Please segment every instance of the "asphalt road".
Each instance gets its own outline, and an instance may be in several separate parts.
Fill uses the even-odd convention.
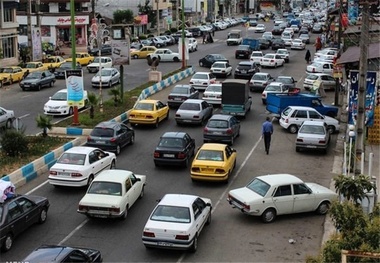
[[[242,122],[241,135],[233,145],[238,154],[237,167],[228,185],[216,183],[192,183],[188,169],[170,168],[155,168],[153,161],[153,152],[160,136],[167,131],[186,131],[195,139],[197,147],[202,144],[202,126],[177,126],[173,117],[176,111],[171,109],[169,121],[165,121],[156,129],[149,127],[136,128],[136,139],[135,144],[124,149],[118,157],[117,168],[130,170],[138,174],[147,174],[147,185],[144,198],[136,202],[125,221],[117,220],[89,220],[84,216],[76,212],[78,203],[84,194],[86,189],[55,188],[45,183],[41,185],[47,177],[41,177],[17,191],[21,193],[31,192],[36,195],[47,196],[51,203],[47,222],[43,225],[36,225],[16,239],[12,250],[1,255],[1,262],[19,261],[40,244],[60,244],[95,248],[101,250],[105,262],[304,262],[307,255],[315,255],[320,247],[323,231],[324,216],[319,216],[312,213],[278,217],[273,224],[264,224],[257,218],[244,215],[230,206],[225,199],[229,190],[243,186],[255,176],[273,173],[288,173],[296,175],[305,180],[329,186],[334,153],[333,149],[338,135],[333,135],[332,146],[326,155],[319,153],[296,153],[294,143],[296,135],[288,133],[279,126],[278,122],[274,120],[274,132],[270,154],[266,156],[261,138],[261,125],[267,115],[259,93],[252,93],[253,101],[252,110]],[[213,205],[212,223],[203,230],[199,239],[199,250],[195,253],[167,250],[145,249],[141,241],[142,229],[157,200],[167,193],[189,193],[211,198]],[[190,55],[190,62],[196,65],[199,58],[208,53],[223,53],[235,67],[238,62],[234,57],[235,46],[227,47],[224,41],[229,29],[215,34],[216,43],[212,44],[200,45],[199,51]],[[304,51],[291,51],[290,63],[281,68],[261,70],[274,75],[291,75],[298,80],[303,78],[305,69]],[[12,87],[9,94],[17,93],[24,96],[48,96],[54,92],[48,89],[40,92],[24,93]],[[165,102],[170,88],[153,96]],[[332,102],[334,94],[328,93],[327,103]],[[20,102],[20,112],[28,112]],[[294,239],[297,243],[289,244],[288,239]],[[196,71],[208,71],[197,66]],[[135,65],[142,65],[143,61],[137,61]],[[188,83],[188,78],[181,83]],[[15,94],[13,99],[20,98]]]

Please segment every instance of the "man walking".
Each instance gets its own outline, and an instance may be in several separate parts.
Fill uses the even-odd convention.
[[[272,133],[273,135],[273,127],[272,122],[271,122],[269,117],[266,117],[266,121],[263,123],[262,128],[262,136],[264,140],[266,154],[268,155],[269,153],[271,138]]]

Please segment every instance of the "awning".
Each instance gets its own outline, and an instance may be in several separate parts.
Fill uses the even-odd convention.
[[[359,62],[360,56],[360,47],[354,46],[353,47],[349,47],[341,56],[337,61],[337,64],[343,64],[355,62]],[[380,58],[380,43],[378,42],[376,43],[369,44],[368,51],[368,59]]]

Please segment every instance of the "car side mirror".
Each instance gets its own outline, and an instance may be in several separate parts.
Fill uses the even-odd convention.
[[[232,152],[236,152],[236,149],[232,148]]]
[[[136,178],[136,181],[141,181],[141,178]]]

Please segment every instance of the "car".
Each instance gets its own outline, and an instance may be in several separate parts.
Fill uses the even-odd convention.
[[[288,50],[286,49],[284,49],[280,48],[282,49],[277,49],[276,54],[279,54],[285,61],[285,63],[289,63],[289,55],[290,55]]]
[[[276,38],[274,39],[273,39],[271,48],[272,50],[276,50],[280,48],[285,49],[285,41],[280,38]]]
[[[261,71],[260,70],[260,69],[256,63],[252,61],[241,61],[236,67],[234,73],[234,78],[237,79],[251,79],[254,74]]]
[[[8,84],[10,85],[14,83],[15,82],[20,82],[24,77],[24,72],[25,72],[21,67],[17,66],[10,66],[8,67],[1,67],[0,70],[0,77],[1,83],[0,85],[4,84]]]
[[[188,133],[184,132],[165,132],[160,138],[159,142],[154,151],[153,157],[154,163],[156,167],[169,165],[182,166],[186,168],[190,166],[192,157],[194,156],[195,150],[195,140]]]
[[[311,31],[313,33],[322,33],[323,29],[321,25],[317,23],[315,23],[312,28]]]
[[[14,111],[12,110],[8,110],[2,107],[0,107],[0,128],[10,129],[12,126],[12,124],[15,119]]]
[[[302,26],[304,27],[301,27],[298,33],[300,37],[302,34],[307,34],[308,35],[309,34],[309,30],[308,27]]]
[[[62,64],[67,61],[62,57],[60,56],[50,56],[43,60],[44,67],[45,66],[52,72]]]
[[[275,80],[275,82],[279,82],[284,84],[283,85],[287,87],[288,90],[291,90],[296,88],[296,82],[292,76],[278,76]]]
[[[282,37],[281,39],[284,41],[285,45],[285,47],[293,45],[292,44],[292,40],[293,42],[292,38],[288,37]]]
[[[190,38],[194,36],[193,35],[190,31],[185,29],[184,32],[186,38]],[[182,30],[180,30],[173,34],[175,37],[179,37],[180,39],[182,36]]]
[[[221,182],[228,183],[230,177],[233,171],[236,167],[237,152],[233,148],[226,144],[218,143],[204,143],[198,150],[194,158],[192,163],[190,172],[192,181],[210,181],[214,182],[218,181]]]
[[[272,35],[281,35],[283,33],[283,29],[278,25],[274,25],[272,29]]]
[[[94,60],[94,56],[90,55],[89,53],[83,52],[78,52],[75,54],[76,60],[76,62],[80,63],[82,67],[87,65],[93,62]],[[70,58],[66,59],[66,62],[72,62],[73,60],[73,58]]]
[[[23,91],[28,90],[36,90],[40,91],[43,87],[53,87],[56,80],[55,75],[48,70],[43,70],[45,71],[34,71],[30,73],[19,83],[20,87]]]
[[[49,97],[49,101],[44,105],[44,114],[47,115],[72,115],[74,112],[74,106],[70,105],[69,105],[67,97],[68,97],[67,93],[67,89],[62,89],[58,91],[51,97]],[[86,108],[88,104],[88,93],[85,89],[83,92],[82,100],[79,104],[78,109],[79,110]]]
[[[61,186],[78,187],[89,186],[95,177],[102,171],[108,169],[115,169],[116,165],[116,155],[113,153],[104,151],[98,148],[85,146],[75,146],[63,152],[56,162],[49,170],[48,183],[54,186]]]
[[[130,52],[130,54],[131,58],[136,59],[147,58],[147,56],[157,50],[157,48],[153,46],[145,46],[141,48],[141,49]]]
[[[313,74],[309,74],[305,77],[303,85],[303,88],[306,90],[312,90],[313,88],[314,83],[317,81],[322,83],[322,87],[326,90],[335,90],[336,88],[336,79],[330,75],[329,74],[321,73],[315,73]]]
[[[144,190],[146,183],[146,175],[137,175],[130,171],[115,169],[113,170],[103,170],[94,178],[85,194],[79,202],[77,212],[85,215],[91,218],[115,218],[126,219],[129,211],[136,201],[144,196]]]
[[[256,27],[257,25],[258,24],[256,19],[252,18],[250,18],[248,22],[249,23],[249,27]]]
[[[168,100],[167,103],[170,108],[177,107],[179,107],[185,100],[190,99],[198,99],[199,97],[199,91],[189,85],[181,84],[177,84],[179,85],[175,85],[173,89],[168,96]]]
[[[221,105],[222,89],[222,84],[220,83],[212,83],[214,84],[210,84],[203,93],[202,100],[203,100],[212,105],[216,105],[219,106]]]
[[[169,36],[163,35],[158,36],[156,37],[164,41],[166,47],[167,46],[174,44],[172,41],[172,40]]]
[[[299,29],[298,25],[294,24],[293,25],[289,26],[293,29],[294,33],[298,33],[300,29]]]
[[[28,72],[41,71],[48,70],[48,69],[47,65],[45,65],[41,62],[27,62],[23,68],[24,72]]]
[[[285,129],[294,134],[298,132],[299,127],[301,126],[304,121],[322,121],[326,123],[327,129],[331,134],[339,131],[339,121],[331,117],[322,115],[315,109],[310,107],[298,106],[288,106],[282,111],[281,116],[279,122],[281,127]]]
[[[119,155],[123,147],[134,144],[135,138],[135,133],[133,129],[129,127],[125,124],[114,121],[106,121],[98,124],[94,127],[87,138],[86,146],[99,148],[105,151],[113,152],[117,155]]]
[[[151,59],[154,60],[158,59],[163,62],[179,62],[181,59],[179,53],[174,52],[169,49],[165,48],[158,48],[160,49],[156,49],[153,53],[151,53],[147,56],[150,56]]]
[[[66,70],[71,70],[73,69],[72,64],[72,62],[63,62],[59,67],[54,70],[54,74],[57,80],[58,79],[65,78],[66,76]],[[83,68],[79,62],[76,62],[76,66],[75,69],[79,70]]]
[[[188,124],[195,124],[202,125],[206,123],[208,119],[212,116],[213,112],[213,106],[209,104],[205,101],[201,99],[188,99],[182,103],[176,112],[175,116],[175,120],[177,125]]]
[[[254,62],[258,65],[260,65],[261,58],[263,57],[263,52],[261,51],[254,51],[251,53],[250,60],[250,61]]]
[[[56,245],[42,245],[36,249],[31,252],[26,258],[24,258],[22,262],[36,263],[41,262],[55,262],[59,263],[70,262],[103,262],[102,256],[100,251],[92,248],[76,247]]]
[[[303,39],[293,39],[291,45],[291,49],[297,49],[304,50],[306,46],[306,44],[301,40]]]
[[[228,145],[233,145],[235,139],[240,136],[240,122],[235,116],[220,114],[216,114],[211,117],[208,121],[206,125],[203,130],[203,139],[204,143],[214,142],[225,143],[230,144]]]
[[[306,69],[306,73],[309,74],[320,73],[324,73],[330,75],[332,75],[333,74],[334,64],[330,62],[319,61],[315,61],[311,63],[313,64],[308,65]]]
[[[230,62],[218,61],[211,66],[210,71],[213,75],[227,78],[228,76],[232,74],[232,66],[228,63]]]
[[[285,61],[280,55],[273,53],[267,53],[267,55],[266,53],[262,59],[261,58],[260,65],[262,68],[267,67],[273,67],[275,68],[279,66],[284,66]]]
[[[294,35],[294,29],[290,27],[286,27],[283,32],[282,35],[283,36],[285,36],[285,33],[289,33],[291,36],[292,39]]]
[[[202,30],[198,27],[191,27],[186,29],[188,30],[188,31],[192,33],[193,37],[198,37],[202,36]]]
[[[103,44],[100,49],[99,51],[99,48],[94,48],[90,49],[89,47],[88,52],[89,54],[95,57],[96,56],[112,55],[112,46],[107,44]],[[99,53],[100,50],[100,55]]]
[[[330,134],[326,127],[325,123],[321,121],[304,121],[298,131],[295,143],[296,147],[295,148],[296,152],[300,152],[302,150],[322,150],[326,154],[330,141]]]
[[[314,54],[314,59],[316,59],[323,55],[325,55],[325,58],[332,61],[337,58],[339,54],[339,50],[335,48],[326,48],[324,49],[319,51]]]
[[[266,28],[264,24],[257,24],[255,29],[254,32],[258,33],[262,33],[266,31]]]
[[[142,241],[145,247],[149,248],[153,247],[167,249],[176,249],[189,250],[193,252],[196,252],[198,248],[198,239],[205,225],[209,225],[211,221],[212,201],[208,198],[193,195],[181,194],[166,194],[157,204],[150,215],[143,229],[142,237]]]
[[[319,54],[316,56],[314,56],[313,62],[325,62],[334,63],[336,59],[335,57],[334,59],[334,56],[323,54]]]
[[[195,88],[197,90],[204,90],[211,84],[215,83],[216,81],[216,76],[210,72],[196,72],[191,78],[189,84],[190,82],[190,86]]]
[[[274,81],[274,78],[268,73],[260,72],[256,72],[252,77],[249,82],[249,86],[251,91],[257,91],[262,92],[265,88],[270,82]]]
[[[115,68],[104,68],[100,70],[99,70],[96,75],[93,76],[91,80],[91,84],[93,88],[97,88],[101,86],[104,88],[110,88],[114,85],[119,84],[121,76],[119,71]]]
[[[300,34],[299,36],[299,40],[300,39],[306,44],[310,44],[310,38],[309,34]]]
[[[188,44],[189,52],[193,52],[197,51],[198,47],[198,41],[194,38],[188,38]]]
[[[271,41],[267,39],[263,38],[259,38],[258,40],[259,40],[260,49],[262,50],[264,49],[268,49],[271,45]]]
[[[273,39],[274,39],[274,37],[272,33],[273,32],[268,31],[263,33],[261,38],[262,38],[266,39],[270,41],[270,45],[271,44]]]
[[[253,50],[252,49],[249,45],[239,45],[235,51],[235,57],[236,59],[243,58],[247,59],[251,57],[250,56]]]
[[[167,42],[159,37],[152,37],[148,39],[151,40],[153,44],[156,48],[161,48],[167,46]]]
[[[159,100],[149,99],[144,99],[146,100],[141,100],[137,102],[131,110],[128,116],[128,120],[130,124],[134,126],[138,125],[154,125],[155,128],[158,128],[160,122],[164,120],[169,120],[169,109],[168,105],[164,103]]]
[[[278,215],[282,215],[309,212],[315,211],[319,214],[324,215],[328,212],[329,208],[333,201],[337,200],[337,194],[333,191],[323,186],[313,183],[304,182],[296,176],[289,174],[271,174],[254,177],[246,186],[229,191],[227,201],[233,208],[236,208],[245,214],[260,217],[264,223],[270,223],[274,221]]]
[[[229,61],[224,55],[218,54],[209,54],[199,60],[199,66],[203,67],[207,67],[210,68],[214,62],[215,63],[217,61],[222,61],[229,62]]]
[[[287,87],[282,83],[281,82],[277,82],[273,81],[274,82],[269,83],[265,88],[262,93],[262,103],[265,104],[266,104],[266,100],[269,93],[285,93],[289,91]]]
[[[2,219],[0,225],[0,247],[2,251],[6,252],[12,249],[14,239],[21,235],[25,230],[37,223],[42,224],[47,220],[47,215],[50,204],[48,199],[46,197],[30,195],[18,195],[13,192],[12,197],[8,197],[0,203],[0,218]],[[1,195],[2,197],[5,189],[14,188],[13,183],[1,180]]]
[[[89,73],[96,72],[98,72],[100,67],[103,69],[108,68],[112,68],[113,64],[113,61],[111,57],[95,57],[93,62],[87,65],[87,69]]]

